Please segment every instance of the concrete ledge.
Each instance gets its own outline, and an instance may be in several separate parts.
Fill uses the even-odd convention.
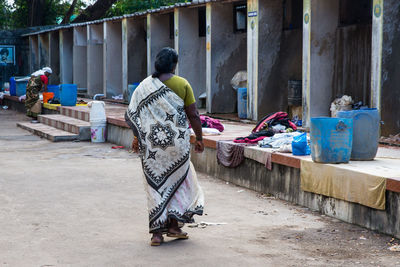
[[[195,153],[192,148],[192,161],[197,171],[205,173],[209,175],[237,185],[263,193],[271,194],[280,199],[284,200],[307,207],[311,209],[346,222],[356,224],[374,230],[400,238],[400,195],[398,192],[386,191],[386,209],[382,211],[370,208],[362,205],[303,191],[300,188],[300,169],[275,163],[272,164],[272,170],[270,171],[262,164],[250,159],[245,159],[243,163],[236,168],[227,168],[217,163],[216,158],[216,150],[207,148],[202,154]]]

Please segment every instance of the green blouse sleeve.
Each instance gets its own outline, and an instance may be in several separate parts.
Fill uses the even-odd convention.
[[[193,90],[190,84],[187,81],[187,84],[185,86],[185,92],[186,90],[185,96],[184,103],[186,107],[196,102],[194,95]]]

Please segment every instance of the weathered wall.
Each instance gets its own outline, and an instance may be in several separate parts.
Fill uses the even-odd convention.
[[[347,222],[355,224],[374,230],[400,238],[400,218],[398,215],[400,212],[400,193],[386,191],[386,206],[384,211],[374,209],[358,204],[324,196],[308,192],[302,191],[300,187],[300,169],[285,166],[273,163],[271,172],[262,164],[246,158],[243,163],[236,168],[227,168],[218,164],[216,160],[216,150],[207,148],[201,154],[195,153],[192,145],[191,159],[196,170],[216,178],[263,193],[271,194],[278,198],[298,204],[327,215]]]
[[[247,34],[241,32],[233,33],[233,3],[228,3],[224,4],[218,3],[213,3],[211,7],[211,91],[211,95],[206,97],[211,97],[211,113],[232,113],[237,111],[237,93],[231,86],[230,82],[237,71],[247,70]]]
[[[67,29],[65,30],[60,30],[60,73],[61,83],[65,84],[69,84],[73,83],[73,30],[71,29]]]
[[[104,22],[105,29],[104,34],[105,41],[104,46],[104,53],[105,59],[104,72],[105,82],[104,80],[106,94],[107,98],[119,95],[123,93],[122,88],[122,28],[121,21],[114,22]]]
[[[368,106],[370,101],[371,81],[371,36],[372,32],[371,25],[356,24],[351,26],[339,27],[336,32],[335,57],[335,67],[332,96],[333,98],[340,97],[345,94],[352,96],[355,102],[362,101]]]
[[[39,34],[39,68],[43,68],[44,67],[49,66],[49,33]]]
[[[321,116],[330,116],[330,111],[329,111],[332,98],[332,89],[335,60],[334,60],[336,32],[338,26],[339,14],[339,0],[324,0],[326,1],[311,0],[311,30],[310,81],[310,97],[309,101],[310,117]]]
[[[103,94],[103,48],[103,24],[95,24],[93,25],[88,25],[88,32],[89,30],[87,45],[88,43],[87,50],[88,62],[87,69],[88,91],[88,95],[92,97],[96,94]]]
[[[74,34],[73,57],[73,79],[75,85],[76,83],[78,88],[87,88],[87,26],[81,27],[74,27]]]
[[[147,76],[147,69],[146,42],[145,19],[141,18],[137,19],[128,20],[128,84],[140,82]]]
[[[151,52],[150,59],[151,73],[153,73],[155,69],[154,68],[154,64],[156,56],[161,49],[165,47],[169,47],[174,48],[174,39],[170,39],[170,12],[165,14],[151,14],[150,19],[151,30],[150,36],[151,40],[150,41],[150,47],[151,45],[150,54]]]
[[[39,69],[39,53],[38,36],[36,35],[29,37],[30,55],[29,54],[30,64],[30,70],[29,72],[31,73]]]
[[[302,81],[303,87],[303,103],[302,107],[303,111],[303,126],[310,127],[310,118],[314,117],[330,115],[330,107],[332,96],[332,87],[333,83],[335,62],[334,58],[335,54],[336,32],[339,20],[339,0],[327,0],[323,1],[313,0],[304,0],[303,33],[303,77]]]
[[[394,0],[384,0],[383,17],[383,39],[382,58],[383,56],[382,65],[382,83],[381,96],[382,100],[381,105],[381,115],[384,122],[381,128],[381,134],[387,136],[390,134],[396,134],[400,132],[400,91],[399,87],[400,83],[400,1]]]
[[[178,38],[179,46],[178,52],[179,56],[179,75],[187,79],[192,86],[196,102],[199,103],[198,98],[202,93],[206,92],[206,37],[199,37],[199,15],[198,8],[187,8],[185,9],[180,9],[179,12]]]
[[[59,42],[59,33],[60,32],[56,31],[54,32],[50,32],[49,35],[50,36],[49,43],[50,52],[49,59],[49,64],[53,72],[51,76],[50,77],[50,84],[59,84],[60,82],[60,52],[59,47],[60,49]]]
[[[258,24],[259,28],[258,43],[258,115],[259,119],[269,113],[281,110],[286,110],[287,102],[287,90],[281,75],[285,73],[282,69],[283,65],[291,64],[292,56],[294,61],[292,63],[294,64],[301,52],[301,41],[297,43],[297,38],[302,38],[296,35],[297,32],[291,31],[284,35],[282,30],[283,4],[283,0],[274,0],[272,1],[259,1]],[[291,54],[291,47],[300,49]],[[286,41],[286,47],[284,47],[283,41]],[[288,43],[292,39],[293,43]],[[285,52],[290,54],[283,54]]]
[[[0,64],[0,89],[3,88],[5,82],[9,82],[10,77],[15,76],[21,76],[29,74],[29,43],[27,38],[21,38],[20,35],[25,32],[19,31],[0,31],[0,45],[15,45],[15,64],[8,64],[6,65]]]

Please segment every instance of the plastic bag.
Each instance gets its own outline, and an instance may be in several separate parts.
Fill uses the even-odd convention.
[[[292,151],[293,155],[303,156],[304,155],[310,155],[311,152],[310,147],[307,140],[307,133],[303,133],[299,135],[294,137],[293,136],[292,147]]]

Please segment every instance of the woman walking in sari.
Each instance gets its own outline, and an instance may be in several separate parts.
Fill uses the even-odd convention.
[[[48,77],[51,75],[52,71],[50,67],[46,67],[41,70],[34,72],[28,82],[26,90],[26,98],[25,102],[26,112],[27,116],[31,117],[35,120],[41,112],[41,102],[39,98],[39,93],[44,87],[44,91],[47,92]]]
[[[204,202],[203,192],[197,181],[196,173],[190,161],[190,136],[188,119],[196,135],[195,152],[201,152],[205,149],[202,140],[202,131],[200,119],[197,111],[192,89],[185,79],[173,74],[179,57],[173,48],[163,48],[157,55],[155,63],[155,73],[141,82],[134,92],[129,106],[125,116],[127,122],[133,130],[138,142],[148,199],[149,225],[149,231],[152,235],[151,245],[156,246],[162,244],[164,232],[167,236],[182,239],[187,239],[189,235],[180,229],[177,222],[184,223],[193,222],[193,214],[202,215]]]

